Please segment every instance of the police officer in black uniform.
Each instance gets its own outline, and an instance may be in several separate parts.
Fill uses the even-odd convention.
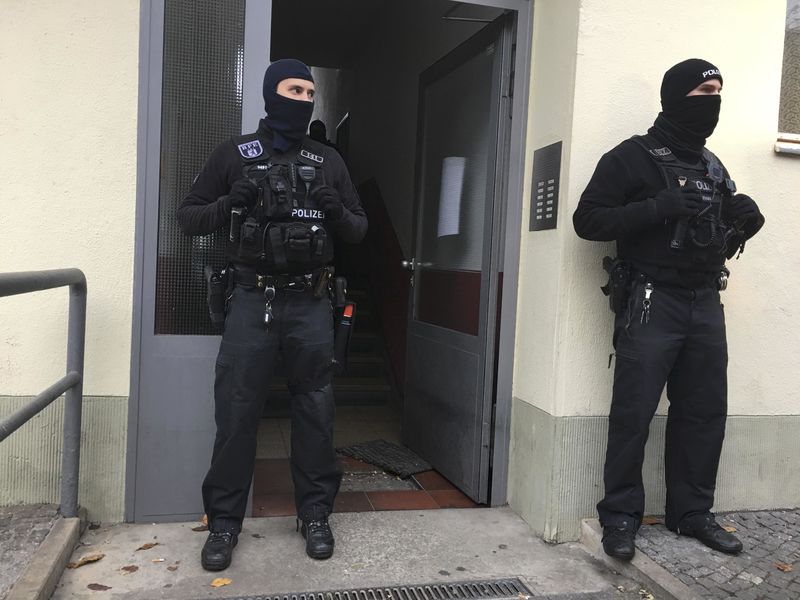
[[[641,472],[649,427],[665,385],[670,403],[667,423],[665,457],[667,494],[665,512],[665,526],[682,535],[695,537],[711,548],[734,555],[743,549],[740,540],[720,527],[711,512],[727,413],[727,351],[724,314],[719,292],[727,283],[726,259],[742,252],[746,241],[760,229],[765,221],[753,199],[738,192],[722,164],[704,145],[719,120],[722,77],[717,67],[701,59],[689,59],[668,69],[661,85],[662,111],[646,134],[626,140],[602,156],[573,216],[574,229],[584,240],[617,241],[617,261],[611,264],[611,295],[617,306],[613,340],[616,359],[604,476],[605,496],[598,505],[605,553],[629,561],[635,553],[634,538],[643,516],[644,494]]]
[[[224,141],[214,150],[178,209],[178,222],[188,235],[206,235],[224,227],[229,234],[227,276],[229,288],[224,331],[216,364],[215,397],[216,434],[211,464],[201,489],[210,532],[201,554],[201,565],[209,571],[228,568],[245,513],[254,466],[259,419],[276,357],[282,356],[292,400],[291,464],[299,529],[306,540],[306,553],[314,559],[330,558],[335,544],[328,520],[342,478],[333,447],[334,398],[331,387],[334,320],[328,285],[334,236],[347,243],[358,243],[366,233],[367,219],[341,157],[335,151],[305,136],[313,109],[314,82],[308,67],[298,60],[286,59],[273,62],[266,71],[263,88],[266,112],[256,132]]]

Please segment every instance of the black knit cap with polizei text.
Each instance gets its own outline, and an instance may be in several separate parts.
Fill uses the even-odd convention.
[[[685,96],[691,91],[704,82],[711,79],[718,79],[722,84],[722,77],[718,68],[711,63],[702,59],[693,58],[678,63],[665,72],[660,91],[662,107],[667,107]]]

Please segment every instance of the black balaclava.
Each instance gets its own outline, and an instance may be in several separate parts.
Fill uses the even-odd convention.
[[[263,93],[267,115],[264,121],[273,133],[273,148],[282,153],[302,139],[306,132],[314,107],[314,102],[297,100],[279,95],[276,90],[279,82],[289,78],[296,78],[314,82],[309,68],[299,60],[291,59],[281,59],[270,64],[265,73],[263,87]]]
[[[327,134],[326,127],[323,121],[319,120],[315,120],[310,123],[309,128],[309,137],[317,141],[323,142],[327,142]]]
[[[661,87],[661,99],[662,111],[656,120],[654,128],[667,136],[673,145],[684,146],[693,153],[701,152],[706,140],[714,130],[718,122],[722,98],[718,95],[707,95],[687,96],[688,93],[704,82],[716,78],[722,83],[722,77],[718,68],[705,60],[693,58],[674,65],[664,75]]]

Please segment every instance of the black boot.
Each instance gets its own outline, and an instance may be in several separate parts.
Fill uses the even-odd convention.
[[[238,534],[230,532],[212,532],[209,535],[201,551],[201,564],[204,569],[210,571],[218,571],[226,569],[231,563],[233,550],[238,542]]]
[[[297,523],[300,531],[306,542],[306,552],[309,557],[316,559],[326,559],[331,557],[333,553],[335,541],[326,516],[324,516],[311,520],[304,520],[298,519]]]
[[[711,548],[727,554],[737,554],[741,552],[743,548],[742,542],[735,536],[724,529],[717,523],[713,514],[708,513],[698,515],[694,515],[690,517],[682,519],[677,528],[679,534],[696,538],[705,545]]]
[[[627,525],[611,525],[603,527],[602,546],[606,554],[620,560],[630,561],[635,556],[635,529]]]

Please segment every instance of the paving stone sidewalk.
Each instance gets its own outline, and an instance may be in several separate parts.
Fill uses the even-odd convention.
[[[37,504],[0,507],[0,598],[4,598],[6,594],[20,575],[38,547],[50,531],[57,517],[57,506],[50,504]]]
[[[692,538],[680,536],[666,529],[662,522],[642,525],[637,536],[637,549],[689,586],[701,599],[734,598],[741,600],[800,600],[800,509],[788,510],[724,513],[717,514],[717,521],[724,527],[733,528],[744,545],[744,551],[739,556],[730,556],[711,550]]]

